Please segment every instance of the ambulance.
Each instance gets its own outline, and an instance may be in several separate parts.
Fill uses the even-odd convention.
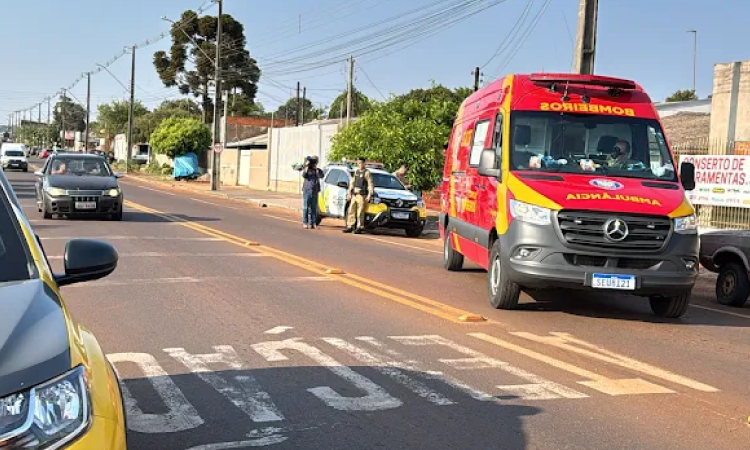
[[[509,75],[472,94],[459,109],[446,153],[441,199],[440,230],[444,248],[444,267],[452,272],[462,269],[465,257],[488,271],[488,302],[497,309],[516,309],[522,291],[567,289],[626,293],[649,299],[652,311],[658,316],[676,318],[685,314],[697,276],[699,243],[695,212],[685,193],[695,188],[695,167],[685,162],[678,168],[652,101],[642,87],[630,80],[590,75],[544,73],[525,75]]]

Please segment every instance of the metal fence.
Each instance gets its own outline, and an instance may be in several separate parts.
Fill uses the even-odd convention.
[[[722,206],[695,205],[698,224],[702,229],[750,229],[750,208]],[[683,155],[723,155],[748,154],[748,150],[744,143],[739,143],[715,140],[704,138],[693,139],[673,142],[671,146],[676,156]]]

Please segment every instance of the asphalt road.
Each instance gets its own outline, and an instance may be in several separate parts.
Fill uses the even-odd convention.
[[[750,449],[750,382],[750,309],[724,308],[712,300],[713,277],[701,278],[688,314],[681,320],[661,320],[652,316],[645,300],[618,296],[555,292],[524,299],[521,310],[493,311],[486,302],[486,273],[471,267],[457,274],[442,269],[440,242],[433,236],[415,240],[391,234],[354,236],[340,234],[340,224],[329,220],[318,230],[303,230],[298,217],[292,213],[156,187],[129,179],[122,182],[128,202],[122,222],[91,220],[43,220],[34,205],[33,174],[8,174],[53,265],[61,267],[66,239],[78,237],[101,238],[114,244],[121,255],[116,273],[103,280],[62,289],[69,311],[96,335],[124,381],[132,449],[215,450],[266,446],[279,449],[595,449]],[[462,323],[459,316],[478,313],[489,320],[478,323]]]

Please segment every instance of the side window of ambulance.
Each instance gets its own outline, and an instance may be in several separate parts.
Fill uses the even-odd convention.
[[[503,135],[503,118],[502,114],[498,114],[496,119],[492,137],[493,141],[493,148],[495,149],[496,157],[496,162],[502,161],[502,147],[503,143],[502,139]]]
[[[479,165],[481,158],[481,154],[485,147],[487,137],[490,124],[490,120],[485,120],[476,123],[473,137],[469,162],[471,167],[475,167]]]

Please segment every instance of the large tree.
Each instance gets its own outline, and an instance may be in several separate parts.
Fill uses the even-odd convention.
[[[56,104],[54,111],[54,122],[55,127],[58,132],[62,130],[62,120],[64,116],[65,129],[68,131],[85,131],[85,125],[86,109],[81,105],[72,101],[69,97],[63,96],[60,101]]]
[[[699,99],[694,90],[677,90],[677,91],[668,97],[667,96],[666,102],[673,102],[690,101],[694,101]]]
[[[360,116],[372,108],[372,102],[366,95],[354,88],[353,90],[352,105],[353,117],[357,117]],[[346,117],[348,108],[347,107],[347,92],[345,91],[336,98],[331,105],[328,115],[329,118],[335,118]]]
[[[299,104],[296,97],[293,97],[278,108],[275,114],[276,118],[280,120],[287,120],[292,124],[295,120]],[[324,112],[323,108],[316,108],[310,100],[311,99],[305,99],[301,103],[303,107],[304,117],[304,121],[307,122],[321,118]]]
[[[128,101],[116,101],[110,103],[98,105],[98,113],[97,122],[100,129],[93,128],[98,132],[102,132],[105,137],[110,139],[115,136],[127,132],[129,116],[130,105]],[[134,118],[137,119],[149,113],[148,109],[140,102],[136,101],[133,106]]]
[[[472,90],[462,88],[451,90],[438,84],[428,89],[417,89],[383,103],[376,104],[371,110],[363,114],[358,121],[347,127],[333,138],[333,149],[329,159],[354,158],[363,156],[371,160],[384,163],[387,169],[392,171],[398,169],[403,163],[409,169],[407,173],[408,183],[418,190],[430,190],[436,186],[441,177],[444,160],[444,153],[458,108]]]
[[[166,100],[152,111],[137,118],[134,124],[134,141],[139,142],[149,142],[151,135],[159,126],[165,120],[171,117],[201,119],[201,110],[198,104],[189,99],[179,99],[177,100]]]
[[[159,51],[154,54],[154,65],[165,87],[177,87],[182,94],[190,94],[200,99],[205,122],[211,122],[214,107],[210,86],[215,83],[213,59],[216,53],[217,17],[209,16],[198,17],[195,11],[187,10],[182,14],[181,19],[174,24],[171,31],[172,43],[169,56],[165,51]],[[244,26],[225,13],[222,17],[222,59],[221,57],[223,90],[235,92],[246,97],[250,102],[254,100],[260,75],[256,60],[251,57],[246,45]]]

